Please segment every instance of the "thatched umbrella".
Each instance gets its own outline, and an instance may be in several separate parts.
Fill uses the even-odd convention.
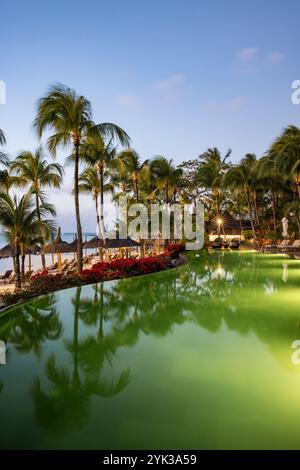
[[[0,250],[0,258],[15,257],[15,246],[12,244],[8,244],[1,249]],[[27,255],[36,254],[41,249],[36,245],[33,246],[29,248],[27,248],[25,254]]]
[[[61,254],[64,253],[73,253],[73,247],[69,243],[62,240],[61,237],[61,230],[59,226],[59,228],[55,240],[42,248],[40,252],[40,254],[57,254],[58,269],[60,272],[62,267],[61,258]]]
[[[137,242],[128,237],[129,238],[123,239],[118,238],[114,239],[106,238],[105,243],[104,245],[103,240],[104,239],[98,238],[97,236],[84,243],[84,248],[104,248],[102,247],[109,248],[128,248],[139,247],[140,243]]]
[[[5,258],[12,257],[15,264],[15,246],[12,244],[8,244],[1,249],[0,250],[0,259]],[[33,254],[37,254],[41,248],[37,245],[35,244],[31,247],[26,248],[25,255],[29,255],[29,260],[28,267],[30,271],[31,269],[31,255]]]
[[[72,253],[74,253],[74,259],[75,257],[77,252],[78,246],[78,240],[77,235],[76,237],[69,245],[72,250]]]
[[[90,240],[85,243],[84,244],[84,248],[105,248],[109,249],[120,248],[129,248],[140,247],[140,243],[137,242],[128,237],[125,239],[116,238],[116,239],[107,238],[105,239],[105,243],[103,243],[103,239],[99,238],[96,236]]]

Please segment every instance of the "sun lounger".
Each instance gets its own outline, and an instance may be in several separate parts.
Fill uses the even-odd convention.
[[[221,249],[223,245],[223,239],[222,237],[218,237],[213,241],[212,246],[212,248],[215,249]]]
[[[0,282],[6,283],[9,279],[12,274],[13,270],[9,270],[7,271],[1,276],[0,277]]]
[[[55,262],[53,265],[47,268],[48,271],[55,270],[58,268],[58,262]]]
[[[240,243],[240,241],[237,237],[236,239],[232,239],[229,245],[229,248],[232,249],[239,249]]]
[[[264,252],[271,251],[275,251],[280,250],[278,251],[289,249],[287,248],[291,245],[291,241],[290,239],[286,239],[281,242],[282,243],[276,244],[270,244],[263,246],[263,250]]]
[[[14,283],[16,279],[16,275],[15,272],[12,272],[12,273],[8,279],[8,281],[7,281],[9,284]]]
[[[295,240],[293,244],[292,245],[288,245],[284,247],[281,247],[280,250],[288,250],[286,251],[295,250],[299,250],[300,252],[300,240]]]
[[[29,270],[31,271],[28,271],[25,273],[24,282],[30,281],[29,280],[31,277],[34,271],[33,270]]]

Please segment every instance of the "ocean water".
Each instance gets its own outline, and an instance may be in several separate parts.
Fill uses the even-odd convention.
[[[6,270],[13,269],[13,262],[12,258],[0,258],[0,274],[3,274]],[[35,270],[41,268],[41,257],[37,255],[31,255],[31,269]],[[75,239],[76,235],[75,233],[66,232],[61,235],[63,241],[70,243]],[[46,266],[49,266],[56,262],[56,255],[46,255]],[[7,244],[6,236],[2,233],[0,233],[0,249]],[[96,234],[89,232],[83,234],[84,241],[90,240]],[[61,259],[72,259],[75,255],[71,253],[72,254],[63,254]],[[26,256],[25,262],[26,270],[29,269],[29,256]],[[84,250],[84,254],[87,251],[87,253],[93,252],[94,250]]]

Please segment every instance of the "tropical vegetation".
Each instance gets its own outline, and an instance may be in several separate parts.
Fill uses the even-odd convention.
[[[6,234],[8,242],[15,248],[14,262],[16,273],[16,287],[20,287],[24,271],[20,263],[29,247],[38,242],[43,247],[51,238],[55,225],[55,208],[48,199],[46,191],[50,188],[60,188],[63,183],[64,169],[59,163],[49,160],[55,158],[60,147],[67,150],[66,164],[72,165],[74,173],[72,187],[76,220],[78,273],[83,272],[82,249],[83,243],[80,204],[80,193],[90,194],[94,202],[98,236],[103,238],[105,244],[106,230],[104,216],[105,194],[110,193],[113,200],[117,200],[120,195],[126,194],[129,203],[141,202],[147,205],[157,202],[167,205],[174,203],[204,204],[206,219],[219,218],[226,210],[239,219],[248,219],[251,223],[251,238],[255,244],[264,238],[281,238],[281,218],[288,216],[290,233],[296,237],[300,235],[300,128],[290,125],[276,137],[268,150],[259,157],[249,152],[236,163],[230,162],[231,150],[222,155],[218,148],[209,148],[194,159],[185,161],[177,166],[172,159],[163,156],[143,157],[131,147],[131,140],[127,133],[115,123],[106,122],[94,123],[91,102],[68,86],[58,83],[51,86],[46,94],[38,101],[37,112],[33,125],[39,139],[47,132],[45,148],[40,144],[35,150],[20,150],[14,160],[1,150],[0,155],[0,223]],[[6,134],[0,129],[0,147],[6,146]],[[41,254],[42,268],[46,268],[45,256]]]

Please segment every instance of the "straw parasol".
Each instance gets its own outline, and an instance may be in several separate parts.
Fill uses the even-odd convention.
[[[12,244],[8,244],[1,249],[0,250],[0,258],[14,257],[15,255],[15,246]],[[40,249],[37,245],[33,245],[32,247],[26,249],[26,250],[25,254],[27,255],[36,254],[39,250]]]
[[[128,237],[129,238],[123,239],[118,238],[114,239],[106,238],[105,240],[105,244],[103,243],[103,239],[99,238],[97,236],[84,243],[84,248],[106,248],[110,249],[115,248],[128,248],[139,247],[140,243],[137,242]]]
[[[61,271],[61,254],[64,253],[73,253],[73,247],[69,243],[62,240],[61,237],[61,230],[59,226],[58,231],[55,240],[42,248],[40,252],[40,254],[57,254],[58,270]]]
[[[74,252],[74,256],[76,255],[78,247],[78,240],[77,235],[76,237],[69,245],[72,251],[73,254]]]

